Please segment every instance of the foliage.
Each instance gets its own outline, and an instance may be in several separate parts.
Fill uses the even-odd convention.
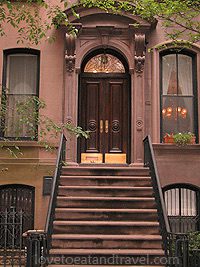
[[[75,135],[76,137],[80,137],[89,138],[89,132],[84,130],[79,126],[74,126],[69,123],[57,123],[52,119],[47,116],[42,114],[42,110],[46,109],[46,105],[44,101],[35,96],[31,96],[24,101],[18,101],[13,108],[17,114],[16,120],[14,121],[15,137],[11,140],[20,140],[22,136],[27,138],[31,140],[37,140],[41,144],[48,150],[52,150],[53,146],[51,144],[51,140],[55,141],[55,138],[62,132],[66,131],[71,134]],[[1,115],[5,116],[5,114],[8,114],[6,101],[4,99],[2,106],[3,111]],[[16,145],[10,153],[16,157],[18,151],[20,152]],[[6,125],[3,125],[2,130],[6,134]],[[3,141],[8,141],[8,139],[4,138]],[[25,130],[26,136],[23,135]]]
[[[192,139],[194,136],[194,134],[189,132],[187,133],[180,133],[174,134],[174,142],[179,146],[184,146],[188,144],[191,144]]]
[[[73,32],[76,30],[71,24],[66,13],[63,11],[70,7],[73,14],[78,20],[79,16],[77,7],[81,7],[82,6],[86,8],[98,7],[108,12],[120,14],[123,11],[132,13],[134,15],[138,15],[152,22],[155,18],[160,20],[166,35],[167,39],[172,39],[175,43],[179,40],[185,40],[194,43],[200,41],[200,23],[199,19],[200,9],[200,4],[199,0],[134,0],[127,1],[117,0],[79,0],[76,5],[70,6],[66,0],[58,0],[56,5],[52,4],[50,0],[28,0],[24,1],[20,0],[14,1],[4,0],[0,0],[0,35],[3,36],[6,32],[6,25],[9,24],[18,31],[18,42],[25,42],[33,44],[37,44],[44,38],[50,41],[54,40],[54,36],[49,36],[49,30],[59,28],[60,25],[68,26],[69,30]],[[46,17],[45,21],[41,19],[42,15]],[[136,25],[137,28],[140,25]]]
[[[171,141],[179,146],[184,146],[188,144],[192,144],[193,143],[195,139],[195,135],[193,133],[189,132],[184,132],[182,133],[171,134],[167,133],[165,134],[164,139],[165,143],[171,143]],[[169,142],[168,140],[169,138]]]
[[[194,250],[198,250],[196,249],[200,250],[200,232],[198,231],[194,232],[189,233],[189,249],[190,251]]]

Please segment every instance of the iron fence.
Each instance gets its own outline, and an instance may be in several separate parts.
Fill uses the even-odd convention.
[[[23,235],[23,226],[24,214],[22,210],[20,211],[15,211],[17,210],[13,207],[9,208],[11,209],[7,209],[3,212],[0,212],[0,265],[5,267],[6,266],[20,266],[18,267],[24,266],[25,262],[25,246],[24,248],[22,233]]]

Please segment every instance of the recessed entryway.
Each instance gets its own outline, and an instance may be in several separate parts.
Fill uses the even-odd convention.
[[[84,163],[125,163],[129,162],[129,154],[130,144],[129,140],[130,136],[130,111],[130,94],[129,77],[126,63],[122,56],[111,50],[99,50],[87,57],[82,64],[82,72],[80,76],[79,101],[79,120],[78,124],[86,130],[90,131],[90,139],[80,139],[78,148],[79,162]]]

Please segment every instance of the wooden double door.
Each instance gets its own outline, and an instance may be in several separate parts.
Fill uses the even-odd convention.
[[[79,125],[83,127],[83,129],[90,132],[90,137],[87,139],[81,138],[79,141],[79,162],[125,163],[129,161],[129,148],[130,144],[129,140],[130,136],[129,131],[129,112],[130,103],[129,84],[129,76],[125,74],[82,74],[80,81],[79,104]]]

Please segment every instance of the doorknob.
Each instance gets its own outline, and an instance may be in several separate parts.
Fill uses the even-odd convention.
[[[105,123],[105,133],[108,133],[109,128],[108,130],[109,123],[108,125],[108,120],[106,120]]]
[[[100,133],[103,133],[103,120],[100,120]]]

